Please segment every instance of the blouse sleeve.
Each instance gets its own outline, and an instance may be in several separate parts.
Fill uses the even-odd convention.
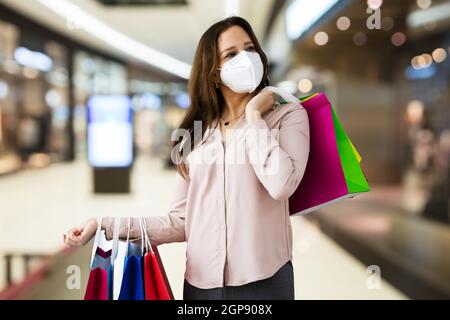
[[[294,192],[300,183],[305,171],[308,159],[310,148],[309,124],[307,112],[301,104],[292,104],[288,107],[288,111],[282,117],[278,135],[279,141],[274,136],[264,119],[260,119],[246,126],[244,130],[245,144],[249,159],[259,180],[272,197],[277,200],[284,200],[289,198]]]
[[[187,181],[177,172],[176,176],[175,189],[174,195],[167,214],[162,216],[157,216],[145,217],[148,235],[152,244],[157,245],[174,242],[181,242],[186,241],[185,232],[185,211],[187,199],[187,195],[189,188],[189,181]],[[141,237],[139,218],[131,218],[130,231],[130,239],[136,239]],[[112,239],[113,235],[113,227],[114,221],[113,217],[108,217],[102,219],[102,227],[106,232],[107,239]],[[121,219],[119,239],[127,239],[129,217],[126,217]]]

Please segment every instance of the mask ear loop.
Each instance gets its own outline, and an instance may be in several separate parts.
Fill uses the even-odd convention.
[[[222,82],[221,75],[221,71],[224,69],[222,68],[215,68],[220,71],[219,74],[219,78],[217,84],[215,81],[215,86],[218,90],[220,87],[220,85],[222,85],[226,86],[226,84]]]

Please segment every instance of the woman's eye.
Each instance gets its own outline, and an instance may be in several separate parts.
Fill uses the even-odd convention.
[[[236,57],[236,52],[230,52],[232,53],[228,53],[225,57],[225,59],[229,59],[234,57],[235,55]],[[244,50],[252,52],[255,51],[255,47],[253,46],[251,46],[247,48]]]

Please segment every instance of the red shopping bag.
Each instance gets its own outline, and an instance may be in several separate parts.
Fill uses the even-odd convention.
[[[144,260],[144,272],[145,294],[145,300],[175,300],[161,260],[158,250],[156,246],[152,246],[152,250],[146,253]]]
[[[174,298],[163,264],[157,248],[156,246],[153,246],[154,258],[153,257],[155,269],[154,267],[155,282],[157,287],[159,300],[174,300]]]
[[[157,291],[154,274],[154,269],[153,265],[152,252],[151,254],[150,252],[145,254],[144,259],[144,280],[145,296],[145,300],[158,300],[158,296]]]
[[[144,273],[145,295],[145,300],[174,300],[174,297],[160,256],[157,247],[151,244],[147,231],[146,221],[141,216],[140,222],[145,239],[146,251],[144,258]]]

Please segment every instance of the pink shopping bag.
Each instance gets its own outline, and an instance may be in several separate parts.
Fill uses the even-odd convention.
[[[342,127],[329,101],[324,93],[319,93],[300,99],[303,107],[307,110],[310,127],[310,152],[306,169],[299,186],[289,200],[289,207],[291,215],[298,214],[306,214],[323,207],[357,195],[370,190],[367,179],[359,163],[361,158]]]

